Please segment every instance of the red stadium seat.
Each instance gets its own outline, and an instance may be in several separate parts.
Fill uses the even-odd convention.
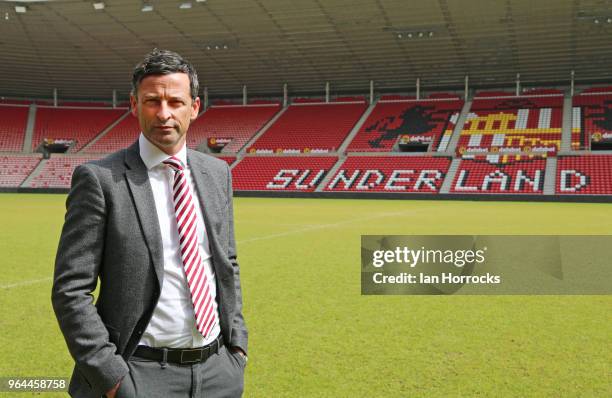
[[[589,88],[582,93],[573,97],[572,120],[572,150],[587,149],[591,148],[591,141],[597,142],[603,139],[612,139],[612,87]]]
[[[230,138],[231,142],[223,148],[222,152],[227,153],[237,153],[280,109],[280,105],[276,104],[266,104],[268,105],[248,106],[212,106],[191,124],[187,138],[187,143],[190,148],[197,148],[202,142],[206,142],[209,137],[216,138]]]
[[[59,156],[50,158],[41,171],[30,183],[30,187],[37,188],[69,188],[70,186],[72,174],[76,166],[91,160],[95,160],[100,158],[100,156],[80,156]]]
[[[446,94],[440,94],[439,100],[421,100],[423,101],[397,99],[393,96],[385,96],[376,105],[374,109],[347,148],[347,152],[390,152],[399,138],[405,136],[410,140],[425,143],[431,142],[430,150],[446,150],[446,146],[452,134],[456,122],[464,103],[455,96],[449,99]]]
[[[110,153],[126,147],[130,145],[136,141],[140,133],[140,129],[137,119],[131,115],[129,115],[121,121],[91,146],[83,151],[87,153]]]
[[[32,146],[33,150],[37,148],[45,138],[62,139],[72,139],[76,140],[76,145],[69,151],[77,152],[126,112],[126,109],[85,109],[63,108],[48,108],[40,107],[37,109]]]
[[[340,167],[324,189],[326,191],[378,192],[403,193],[407,192],[430,193],[438,193],[452,160],[448,157],[406,156],[378,156],[374,157],[364,156],[349,156]]]
[[[236,161],[236,157],[234,156],[219,156],[218,158],[227,162],[229,164],[227,165],[231,165]]]
[[[560,149],[563,106],[563,95],[558,93],[554,94],[540,94],[533,96],[512,96],[509,92],[505,97],[499,92],[494,92],[495,96],[490,93],[478,93],[473,102],[457,144],[457,153],[497,152],[504,154],[526,152],[554,154]]]
[[[28,107],[10,106],[0,106],[0,151],[7,152],[21,152],[23,149],[25,133],[29,109]]]
[[[608,195],[612,194],[612,155],[584,155],[580,156],[559,156],[557,163],[556,193],[564,195]]]
[[[39,163],[42,157],[42,154],[32,154],[28,155],[24,154],[12,154],[9,156],[0,156],[0,187],[19,187]]]
[[[475,194],[543,194],[543,189],[546,165],[546,160],[542,157],[533,157],[502,155],[491,155],[489,156],[475,156],[470,159],[462,159],[454,179],[450,192],[454,193]]]
[[[337,157],[327,156],[255,156],[243,158],[232,170],[234,190],[285,191],[298,191],[309,192],[314,191],[325,175],[337,161]]]
[[[332,152],[338,149],[367,107],[366,103],[343,104],[328,103],[330,104],[292,104],[268,130],[249,148],[247,152],[288,153],[319,152]]]

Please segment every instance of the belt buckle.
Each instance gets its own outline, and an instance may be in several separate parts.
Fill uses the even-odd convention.
[[[197,363],[202,361],[203,354],[203,350],[199,349],[186,349],[181,351],[180,359],[180,363],[183,364],[190,364]]]

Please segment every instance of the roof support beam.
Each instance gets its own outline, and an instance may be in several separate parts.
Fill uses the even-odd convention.
[[[288,103],[288,87],[287,83],[284,83],[283,86],[283,107],[287,107]]]

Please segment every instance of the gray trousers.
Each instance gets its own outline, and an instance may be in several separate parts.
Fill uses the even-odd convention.
[[[128,365],[130,372],[123,380],[116,394],[116,398],[220,398],[241,397],[244,385],[244,371],[245,361],[239,353],[232,353],[223,345],[217,354],[214,354],[204,362],[190,365],[180,365],[168,363],[163,369],[161,362],[135,357],[130,358]]]

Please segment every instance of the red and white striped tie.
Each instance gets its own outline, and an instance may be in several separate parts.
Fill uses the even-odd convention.
[[[211,290],[211,281],[207,276],[201,258],[197,232],[197,219],[190,181],[184,173],[184,164],[177,158],[173,156],[162,162],[174,170],[173,198],[180,243],[181,256],[191,295],[197,328],[200,333],[206,338],[218,322],[217,305]]]

